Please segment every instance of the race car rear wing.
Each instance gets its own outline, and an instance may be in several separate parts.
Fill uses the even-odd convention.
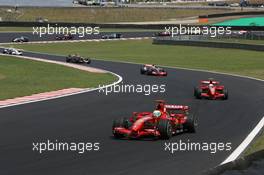
[[[209,84],[211,82],[207,80],[203,80],[199,82],[202,84]],[[220,84],[220,82],[218,81],[212,81],[213,84],[216,85]]]
[[[189,110],[189,106],[181,105],[165,105],[165,108],[168,110]]]

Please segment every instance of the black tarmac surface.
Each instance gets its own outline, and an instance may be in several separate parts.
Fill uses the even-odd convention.
[[[166,93],[153,93],[149,96],[135,93],[113,93],[106,95],[101,92],[95,91],[57,99],[0,109],[0,175],[7,175],[115,175],[132,175],[136,174],[153,175],[163,174],[172,175],[178,174],[185,175],[198,174],[221,163],[243,140],[256,125],[262,117],[264,113],[263,105],[264,101],[264,83],[259,81],[236,77],[211,73],[174,69],[168,69],[168,77],[156,77],[140,75],[140,65],[92,60],[91,66],[115,72],[124,78],[123,84],[143,85],[148,84],[166,85]],[[153,111],[155,99],[163,99],[172,104],[181,104],[190,105],[193,113],[197,115],[199,123],[197,133],[193,134],[186,133],[177,135],[170,140],[164,141],[160,140],[156,141],[148,140],[141,141],[135,140],[117,140],[112,137],[111,129],[113,119],[131,115],[135,111]],[[200,80],[212,77],[222,82],[229,90],[230,97],[227,101],[197,100],[193,98],[193,88]],[[76,152],[64,151],[59,152],[51,151],[40,154],[33,150],[32,142],[48,142],[46,140],[62,142],[100,142],[100,151],[87,151],[81,155]],[[218,151],[214,154],[209,151],[176,151],[172,154],[165,150],[164,143],[178,143],[181,142],[189,143],[225,143],[232,142],[232,151]],[[25,53],[25,55],[48,59],[65,61],[65,57],[31,53]]]

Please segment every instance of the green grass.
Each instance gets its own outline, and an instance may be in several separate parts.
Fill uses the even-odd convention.
[[[248,44],[252,44],[263,45],[264,43],[264,41],[262,40],[256,40],[240,39],[231,38],[223,39],[224,38],[220,39],[213,39],[212,37],[211,41],[224,42],[237,43]]]
[[[177,18],[197,16],[201,15],[205,15],[215,13],[231,12],[235,10],[213,9],[185,9],[163,8],[89,8],[85,7],[83,8],[20,8],[16,11],[8,12],[6,8],[0,8],[0,15],[3,20],[29,21],[35,21],[37,17],[41,17],[49,20],[49,22],[81,22],[92,23],[123,22],[146,21],[154,21],[167,20]]]
[[[0,27],[0,32],[33,32],[33,31],[32,27]]]
[[[66,55],[72,53],[78,53],[82,55],[87,55],[99,59],[121,61],[126,61],[138,63],[153,63],[161,65],[208,70],[245,75],[254,77],[264,79],[264,52],[248,51],[236,49],[225,49],[197,47],[162,45],[153,45],[151,40],[140,40],[138,41],[113,41],[97,42],[75,43],[64,43],[42,44],[38,44],[30,45],[32,44],[17,45],[11,46],[14,47],[21,48],[26,50],[57,54]]]
[[[248,155],[253,153],[264,149],[264,135],[262,132],[262,135],[258,136],[260,137],[256,139],[253,143],[254,144],[251,144],[249,148],[246,150],[245,155]]]
[[[100,73],[92,73],[71,68],[60,65],[35,61],[26,60],[7,56],[0,56],[0,100],[23,96],[29,95],[37,93],[45,92],[67,88],[75,87],[76,88],[86,88],[97,87],[101,84],[106,84],[112,82],[117,78],[110,74]]]

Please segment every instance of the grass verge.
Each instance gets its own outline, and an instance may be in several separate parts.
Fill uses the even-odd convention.
[[[264,133],[263,133],[258,137],[260,138],[258,138],[254,141],[253,142],[247,149],[244,154],[247,155],[251,154],[253,153],[264,149]]]
[[[195,16],[211,14],[216,13],[231,12],[236,10],[220,9],[186,9],[164,8],[106,8],[86,8],[88,7],[80,8],[33,8],[27,7],[29,8],[19,8],[16,12],[14,9],[8,10],[10,8],[0,8],[0,15],[3,20],[20,21],[35,21],[39,17],[50,20],[48,22],[81,22],[94,23],[117,22],[124,22],[147,21],[153,21],[168,20],[176,18],[191,17]]]
[[[88,88],[97,87],[101,84],[107,84],[112,82],[117,79],[113,75],[106,73],[92,73],[71,68],[60,65],[35,61],[26,60],[7,56],[0,56],[0,100],[23,96],[30,95],[37,93],[45,92],[75,87],[76,88]]]

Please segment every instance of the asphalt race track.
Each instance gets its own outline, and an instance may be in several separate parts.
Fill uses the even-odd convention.
[[[14,33],[6,32],[0,32],[0,43],[10,43],[15,38],[23,36],[28,37],[30,42],[33,41],[59,41],[61,40],[56,40],[55,37],[57,35],[44,35],[41,37],[39,37],[39,35],[31,33],[34,31],[30,32],[18,32]],[[142,37],[152,37],[155,32],[117,32],[123,34],[123,38]],[[115,32],[102,32],[99,34],[86,35],[83,37],[79,37],[76,35],[74,35],[74,40],[78,40],[93,39],[101,39],[103,35],[107,35]],[[68,41],[70,41],[69,39]]]
[[[123,84],[166,84],[166,93],[147,96],[142,94],[122,93],[112,93],[106,96],[101,92],[96,91],[62,98],[0,109],[0,175],[48,175],[74,175],[125,175],[140,174],[148,175],[169,174],[180,174],[184,175],[199,174],[205,170],[221,163],[243,140],[261,119],[264,113],[263,105],[264,101],[264,87],[263,82],[242,78],[210,73],[175,69],[168,69],[168,77],[155,77],[140,75],[139,71],[140,65],[113,62],[99,61],[93,60],[91,66],[115,72],[124,78]],[[164,99],[170,103],[190,105],[198,117],[199,121],[199,126],[196,134],[180,134],[167,141],[159,140],[155,141],[149,140],[140,141],[134,140],[117,140],[112,137],[111,128],[113,119],[130,115],[135,111],[153,111],[155,99]],[[82,155],[75,152],[45,152],[41,154],[32,151],[32,142],[45,142],[48,140],[66,142],[100,142],[100,151],[86,152]],[[193,88],[199,80],[208,78],[213,77],[228,87],[230,98],[226,101],[196,100],[193,96]],[[164,142],[189,142],[194,142],[232,142],[232,151],[219,151],[214,154],[207,151],[177,151],[172,154],[164,150]],[[64,57],[32,53],[25,53],[24,56],[33,56],[48,59],[64,61]]]

